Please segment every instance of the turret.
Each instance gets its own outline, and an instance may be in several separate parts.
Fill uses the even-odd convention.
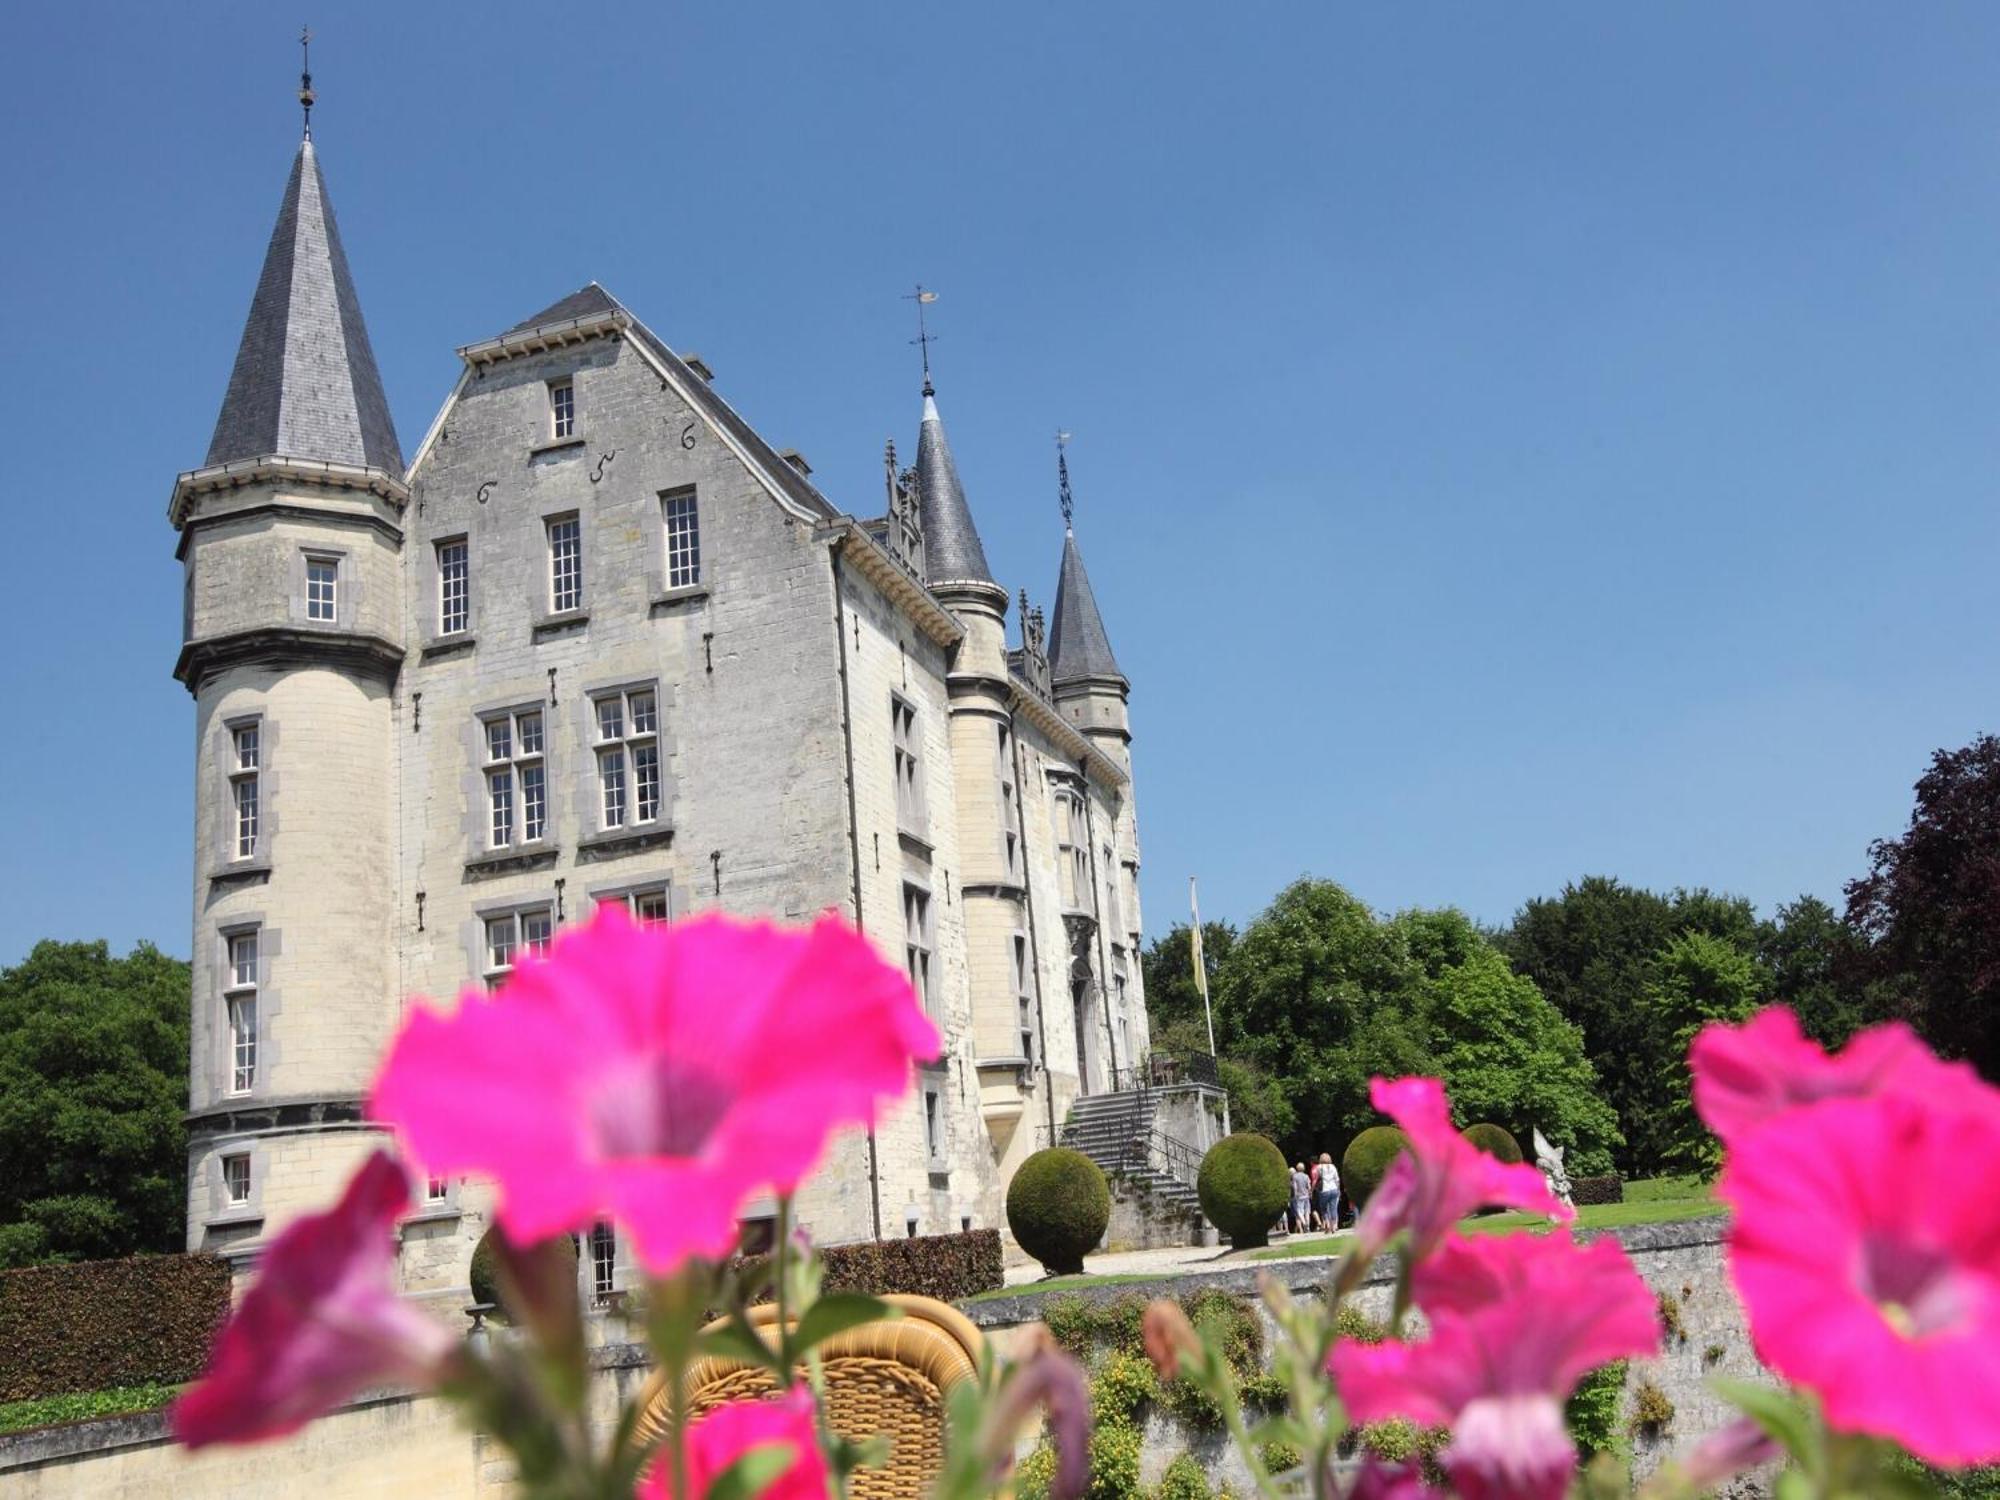
[[[169,509],[185,571],[184,643],[174,672],[195,698],[197,742],[188,1246],[248,1256],[292,1215],[328,1201],[367,1142],[361,1105],[395,1011],[383,999],[397,993],[393,828],[395,682],[403,660],[400,560],[407,493],[401,454],[309,130],[292,166],[205,464],[178,477]]]

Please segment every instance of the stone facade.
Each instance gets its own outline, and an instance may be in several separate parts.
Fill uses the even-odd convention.
[[[296,167],[207,465],[179,477],[171,508],[188,581],[180,675],[197,701],[189,1245],[248,1258],[296,1213],[325,1204],[378,1133],[364,1117],[371,1075],[411,996],[446,1004],[503,976],[509,955],[615,898],[645,917],[716,909],[797,921],[838,910],[911,970],[947,1044],[903,1110],[835,1143],[798,1210],[821,1243],[1000,1223],[1004,1183],[1024,1154],[1051,1139],[1075,1096],[1111,1087],[1148,1049],[1138,957],[1137,836],[1122,675],[1069,680],[1041,648],[1037,616],[1010,651],[1007,593],[991,581],[928,578],[921,535],[935,495],[890,463],[888,516],[859,521],[829,501],[716,395],[705,367],[680,357],[594,283],[502,335],[461,349],[462,376],[407,468],[387,422],[345,262],[309,142]],[[480,1183],[438,1182],[404,1233],[403,1279],[412,1292],[458,1301],[489,1204]],[[330,434],[320,452],[257,451],[274,402],[281,432]]]

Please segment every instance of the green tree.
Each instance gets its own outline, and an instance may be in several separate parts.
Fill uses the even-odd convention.
[[[1694,1113],[1686,1055],[1695,1034],[1708,1022],[1738,1022],[1748,1017],[1764,999],[1768,979],[1756,960],[1729,942],[1704,933],[1688,932],[1673,939],[1652,962],[1645,995],[1646,1019],[1658,1046],[1663,1045],[1672,1061],[1653,1082],[1655,1092],[1647,1107],[1636,1112],[1631,1127],[1644,1133],[1636,1145],[1646,1159],[1675,1170],[1708,1172],[1719,1162],[1719,1145]]]
[[[1427,1045],[1422,995],[1401,935],[1332,881],[1307,878],[1292,883],[1238,938],[1216,976],[1216,1018],[1220,1051],[1265,1077],[1290,1105],[1291,1124],[1276,1134],[1289,1159],[1339,1149],[1355,1132],[1377,1121],[1366,1090],[1370,1076],[1434,1072],[1435,1063]]]
[[[1616,1163],[1628,1175],[1642,1175],[1662,1167],[1654,1148],[1662,1133],[1644,1117],[1662,1107],[1662,1081],[1684,1062],[1653,1020],[1647,1003],[1656,959],[1680,935],[1698,932],[1749,956],[1755,952],[1759,929],[1749,902],[1700,889],[1661,894],[1633,887],[1607,877],[1591,876],[1566,887],[1559,897],[1531,900],[1518,914],[1503,944],[1517,972],[1533,981],[1560,1014],[1578,1028],[1608,1100],[1616,1112],[1625,1142]]]
[[[1148,1015],[1158,1050],[1161,1030],[1174,1027],[1178,1034],[1194,1034],[1202,1038],[1198,1050],[1207,1051],[1207,1030],[1202,995],[1194,979],[1190,924],[1179,922],[1142,952],[1142,975]],[[1232,924],[1213,920],[1202,923],[1204,960],[1212,1004],[1218,972],[1236,943],[1238,933]]]
[[[1867,944],[1828,904],[1808,894],[1778,908],[1773,919],[1760,925],[1757,953],[1770,977],[1769,1000],[1792,1008],[1806,1033],[1828,1049],[1840,1047],[1860,1028],[1883,1018],[1879,994],[1866,983]]]
[[[1454,910],[1407,912],[1395,919],[1426,994],[1429,1041],[1461,1127],[1480,1120],[1504,1126],[1525,1146],[1535,1129],[1566,1149],[1569,1169],[1586,1175],[1610,1171],[1613,1148],[1621,1143],[1616,1113],[1603,1097],[1579,1031],[1562,1017],[1531,981],[1516,973],[1467,917]]]
[[[1916,788],[1916,805],[1904,836],[1871,845],[1869,873],[1846,886],[1847,920],[1868,942],[1867,971],[1878,996],[1909,1020],[1942,1055],[1970,1060],[1989,1080],[2000,1080],[2000,739],[1984,734],[1962,750],[1938,750]]]
[[[187,1102],[189,966],[143,943],[124,958],[111,958],[105,942],[44,942],[16,967],[0,970],[0,1266],[182,1249],[184,1236],[186,1166],[183,1115]]]

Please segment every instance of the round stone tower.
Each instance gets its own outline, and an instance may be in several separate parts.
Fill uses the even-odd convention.
[[[361,1120],[366,1090],[398,1010],[393,833],[403,514],[408,498],[401,455],[310,136],[294,162],[205,464],[178,478],[169,510],[185,572],[184,641],[174,673],[196,699],[188,1246],[249,1257],[297,1212],[326,1205],[373,1138]]]

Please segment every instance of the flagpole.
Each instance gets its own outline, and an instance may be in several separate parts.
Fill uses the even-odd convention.
[[[1208,1041],[1211,1057],[1216,1056],[1216,1051],[1208,983],[1205,968],[1205,959],[1195,877],[1189,877],[1192,922],[1191,935],[1191,955],[1196,982],[1203,1000]]]

